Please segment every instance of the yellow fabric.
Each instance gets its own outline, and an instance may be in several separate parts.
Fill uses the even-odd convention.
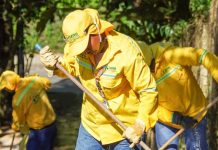
[[[28,76],[30,77],[20,78],[18,79],[15,86],[16,87],[12,102],[13,112],[12,111],[13,121],[12,128],[17,131],[19,130],[26,133],[27,129],[30,128],[36,129],[40,129],[48,125],[49,125],[55,121],[56,116],[47,96],[45,89],[49,88],[51,84],[49,80],[47,78],[36,76]],[[5,73],[4,71],[3,76]]]
[[[67,43],[66,42],[65,49],[67,49],[74,52],[71,52],[71,55],[78,55],[80,54],[87,48],[90,34],[100,34],[104,32],[109,29],[111,30],[114,26],[112,24],[106,21],[102,20],[99,19],[99,16],[97,11],[93,9],[88,8],[84,10],[76,10],[68,14],[63,21],[62,30]],[[99,32],[98,30],[99,27]]]
[[[174,47],[168,43],[155,43],[149,46],[153,53],[156,61],[155,72],[153,75],[155,77],[158,90],[159,93],[158,98],[158,117],[160,121],[167,124],[177,128],[181,128],[182,127],[171,123],[172,119],[172,115],[174,111],[180,112],[185,116],[189,116],[193,117],[199,113],[207,104],[208,102],[202,92],[191,70],[191,65],[200,65],[201,63],[210,71],[212,76],[217,80],[218,74],[218,61],[217,57],[213,54],[202,49],[195,49],[191,47]],[[144,49],[142,48],[144,54],[148,53],[146,46]],[[200,121],[206,113],[206,112],[196,120]]]
[[[202,62],[202,65],[206,68],[207,68],[212,77],[216,80],[217,84],[218,82],[218,57],[216,56],[212,53],[208,51],[208,52]]]
[[[154,57],[154,55],[148,44],[142,41],[137,41],[138,45],[139,45],[140,49],[143,49],[142,52],[143,55],[146,63],[148,66],[151,64],[151,61]]]
[[[0,79],[0,90],[1,90],[5,88],[8,90],[13,91],[15,90],[18,80],[19,82],[20,76],[15,73],[12,71],[6,70],[8,71],[4,71],[1,76]]]
[[[154,79],[150,73],[149,69],[143,59],[143,57],[139,48],[135,41],[129,37],[115,31],[111,31],[107,37],[109,45],[102,58],[96,67],[97,70],[106,65],[106,69],[100,78],[100,83],[109,105],[110,110],[126,125],[129,126],[134,125],[136,118],[140,119],[145,122],[146,130],[147,130],[155,125],[157,118],[156,106],[157,107],[156,95],[157,97],[156,86]],[[116,123],[98,109],[96,105],[90,102],[89,98],[85,93],[83,97],[82,111],[81,113],[82,123],[85,128],[91,135],[104,144],[112,143],[123,139],[122,134],[123,130],[118,127]],[[93,74],[92,67],[93,67],[90,62],[88,56],[83,53],[77,56],[72,56],[72,51],[65,49],[64,56],[64,60],[61,62],[63,67],[74,76],[78,76],[83,86],[89,90],[99,101],[103,102],[103,99],[98,92]],[[58,71],[54,71],[58,75],[63,76],[63,74]]]
[[[164,57],[165,60],[169,62],[175,63],[179,63],[182,65],[188,65],[186,66],[195,65],[200,65],[202,64],[210,73],[214,79],[218,82],[218,57],[209,51],[208,51],[204,49],[197,49],[190,47],[186,47],[184,48],[173,48],[165,52]]]

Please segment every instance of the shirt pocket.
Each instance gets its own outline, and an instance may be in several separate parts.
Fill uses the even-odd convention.
[[[104,93],[106,98],[109,100],[119,96],[122,93],[123,87],[126,83],[127,82],[123,76],[122,75],[118,75],[114,77],[113,78],[107,77],[102,76],[100,80],[100,84]]]

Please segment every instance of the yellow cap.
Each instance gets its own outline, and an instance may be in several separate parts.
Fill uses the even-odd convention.
[[[89,35],[92,34],[98,34],[100,31],[100,34],[108,30],[113,28],[112,24],[106,21],[100,20],[98,16],[98,12],[96,10],[92,9],[87,9],[83,10],[76,10],[68,14],[65,18],[62,25],[62,29],[66,42],[66,44],[64,50],[69,52],[70,51],[72,56],[78,55],[85,51],[88,45],[89,39]]]
[[[4,89],[5,88],[11,91],[15,90],[15,89],[20,78],[21,77],[14,72],[12,71],[7,70],[9,71],[4,71],[1,76],[0,79],[0,90]]]

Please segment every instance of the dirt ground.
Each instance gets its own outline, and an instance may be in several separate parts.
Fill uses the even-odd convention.
[[[67,93],[61,92],[49,92],[48,95],[55,111],[57,116],[57,121],[56,119],[58,133],[57,131],[57,137],[56,137],[54,150],[70,150],[75,149],[75,147],[77,136],[78,130],[80,123],[80,112],[82,99],[81,94]],[[4,126],[6,127],[1,127],[0,132],[0,149],[3,150],[9,150],[11,145],[14,131],[9,127],[11,126]],[[20,141],[21,143],[22,137],[20,133],[16,133],[16,135],[13,142],[13,150],[18,150],[19,145]]]
[[[51,88],[48,93],[48,95],[52,104],[57,115],[57,124],[58,132],[55,144],[55,150],[71,150],[75,148],[75,145],[79,126],[80,122],[80,112],[82,100],[82,92],[73,82],[68,79],[58,78],[60,77],[54,76],[48,79],[50,79],[52,83],[52,84]],[[30,73],[31,74],[37,73],[41,76],[43,76],[47,77],[47,73],[46,72],[43,68],[43,66],[40,61],[38,55],[35,55],[33,59],[31,68]]]
[[[58,78],[60,77],[55,76],[48,78],[51,80],[52,84],[51,88],[48,93],[48,95],[52,104],[57,115],[57,124],[58,132],[55,144],[55,150],[71,150],[75,148],[75,145],[79,126],[80,122],[80,112],[82,100],[82,92],[73,82],[68,79]],[[38,73],[40,76],[44,76],[47,77],[47,74],[45,70],[44,70],[39,58],[39,55],[35,55],[33,59],[32,64],[30,71],[30,74]]]
[[[82,99],[80,95],[76,95],[71,93],[49,93],[49,97],[51,101],[57,115],[57,124],[58,132],[55,144],[55,150],[70,150],[75,149],[75,146],[77,135],[80,122],[80,113],[81,103]]]

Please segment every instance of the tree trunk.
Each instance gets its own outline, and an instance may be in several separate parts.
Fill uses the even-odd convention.
[[[217,24],[218,16],[218,1],[216,0],[212,0],[209,15],[207,19],[202,19],[202,18],[195,21],[187,30],[188,30],[184,36],[182,42],[181,40],[181,45],[184,46],[190,46],[198,48],[204,48],[211,51],[217,55],[218,53],[218,22]],[[207,70],[202,66],[198,67],[193,67],[193,71],[195,75],[199,82],[201,88],[204,94],[208,99],[210,101],[212,101],[217,95],[218,97],[218,87],[217,83],[213,80]],[[217,136],[218,128],[218,109],[217,105],[213,107],[208,111],[208,133],[209,145],[210,149],[217,149],[218,145],[218,140]]]
[[[4,16],[4,13],[5,9],[0,9],[0,32],[1,30],[0,39],[0,74],[5,70],[7,69],[12,70],[14,69],[14,52],[12,48],[13,39],[13,31],[12,20],[11,15],[7,13]],[[6,8],[9,13],[11,9],[8,1],[6,0],[4,1],[0,1],[0,7],[2,8]]]
[[[218,54],[218,22],[217,24],[218,16],[218,2],[217,0],[213,0],[212,2],[210,14],[210,27],[208,32],[211,34],[212,34],[211,45],[213,51],[217,56]],[[217,149],[218,145],[218,140],[217,136],[218,128],[218,105],[217,105],[212,108],[211,109],[208,114],[209,122],[208,126],[209,132],[209,144],[211,149]],[[216,97],[218,96],[218,85],[214,80],[210,80],[211,86],[211,91],[209,94],[209,100],[211,101]]]
[[[24,48],[23,44],[24,32],[23,34],[24,30],[23,28],[24,24],[22,18],[19,18],[17,24],[17,29],[15,41],[16,41],[16,46],[18,62],[17,66],[19,67],[17,67],[18,71],[17,69],[18,74],[22,77],[24,77],[25,73],[24,72]]]
[[[18,73],[20,76],[24,76],[24,71],[23,44],[23,28],[24,24],[21,16],[22,1],[20,1],[20,7],[16,9],[18,13],[15,14],[18,16],[14,16],[12,8],[10,1],[6,0],[1,0],[0,3],[0,7],[5,9],[0,9],[0,32],[1,30],[0,39],[0,75],[3,71],[8,70],[14,70],[15,66],[14,62],[14,58],[15,54],[18,54]],[[1,120],[0,124],[8,124],[9,121],[10,123],[11,117],[11,112],[12,108],[11,101],[12,97],[8,95],[0,95],[0,120]],[[16,33],[14,33],[15,29],[13,29],[13,18],[17,22],[16,27]],[[12,38],[15,37],[14,39]]]

